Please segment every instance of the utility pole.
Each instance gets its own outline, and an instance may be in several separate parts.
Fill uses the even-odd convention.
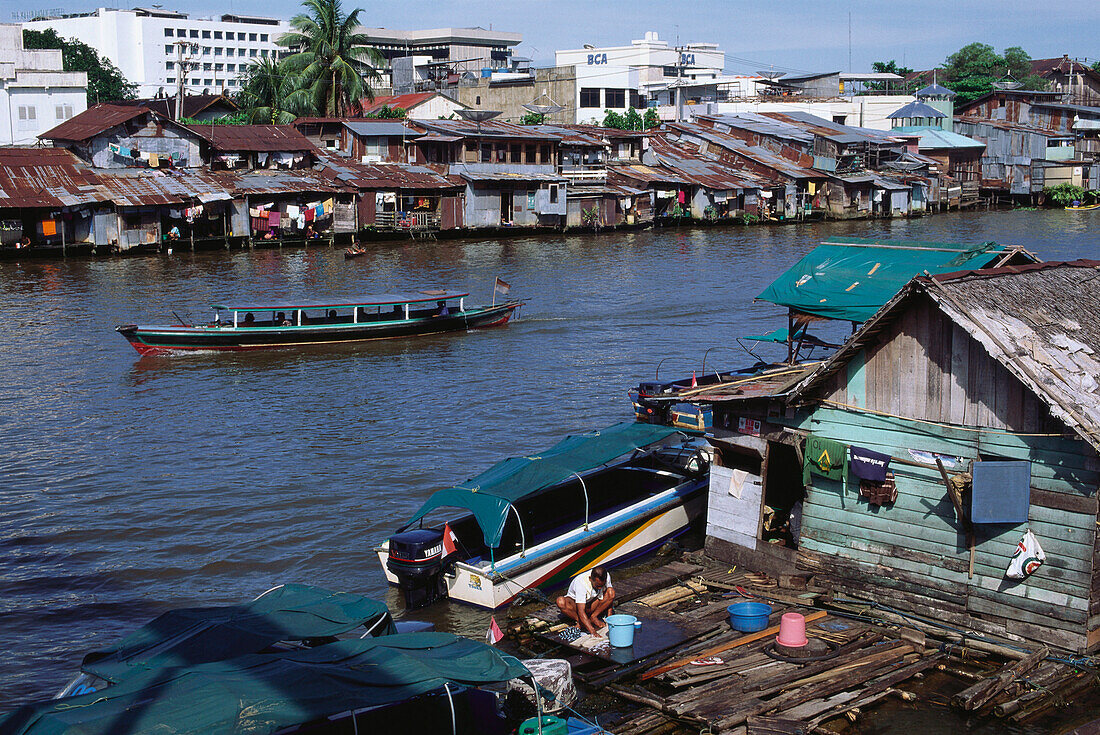
[[[176,63],[177,77],[177,87],[175,111],[173,118],[177,121],[183,117],[183,106],[185,94],[185,83],[186,77],[194,67],[197,67],[197,63],[190,58],[185,58],[184,54],[186,46],[190,45],[187,41],[181,40],[174,43],[177,47],[177,59]]]

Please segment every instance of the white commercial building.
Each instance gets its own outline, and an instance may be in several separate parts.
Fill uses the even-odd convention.
[[[1,24],[0,29],[0,145],[24,145],[37,143],[37,135],[86,110],[87,76],[86,72],[67,72],[63,70],[62,50],[24,50],[22,38],[22,28],[16,24]]]
[[[587,121],[593,118],[602,119],[606,109],[643,108],[654,103],[662,92],[674,87],[678,79],[680,83],[713,84],[724,80],[725,53],[714,43],[690,43],[674,46],[651,31],[642,39],[633,40],[629,46],[577,49],[556,51],[556,66],[574,66],[577,70],[577,121]]]
[[[138,85],[138,97],[176,94],[182,69],[185,91],[190,94],[234,92],[239,89],[239,75],[250,64],[261,58],[278,55],[281,49],[275,41],[290,29],[287,22],[271,18],[227,13],[216,18],[192,18],[186,13],[155,9],[121,10],[101,8],[93,12],[52,17],[23,23],[24,28],[39,30],[53,28],[64,38],[75,38],[87,44],[118,67],[127,80]]]

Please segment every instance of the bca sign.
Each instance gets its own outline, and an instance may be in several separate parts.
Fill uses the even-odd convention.
[[[684,66],[692,66],[696,65],[696,58],[694,53],[680,53],[680,64]]]
[[[606,65],[608,62],[607,53],[598,53],[596,54],[587,54],[587,65]]]

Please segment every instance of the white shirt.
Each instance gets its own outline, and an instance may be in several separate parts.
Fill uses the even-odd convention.
[[[603,599],[605,590],[610,589],[612,585],[610,573],[607,574],[605,585],[598,590],[595,590],[591,582],[591,572],[584,572],[573,579],[568,590],[567,596],[571,598],[579,605],[583,605],[594,598]]]

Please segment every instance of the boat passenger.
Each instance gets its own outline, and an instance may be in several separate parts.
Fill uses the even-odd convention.
[[[574,578],[566,595],[557,598],[556,603],[560,611],[567,617],[579,623],[582,628],[592,635],[599,635],[600,629],[604,627],[604,618],[610,614],[615,595],[610,576],[604,567],[596,566],[588,574],[583,573]]]
[[[328,311],[328,318],[330,322],[337,322],[337,311],[334,309]]]
[[[245,326],[254,326],[255,318],[252,312],[247,312],[244,318],[244,322]]]
[[[180,239],[181,233],[178,226],[174,225],[168,232],[168,239],[171,241],[176,241]]]
[[[436,303],[439,308],[438,316],[445,317],[449,315],[449,310],[447,306],[445,301],[440,301]]]

